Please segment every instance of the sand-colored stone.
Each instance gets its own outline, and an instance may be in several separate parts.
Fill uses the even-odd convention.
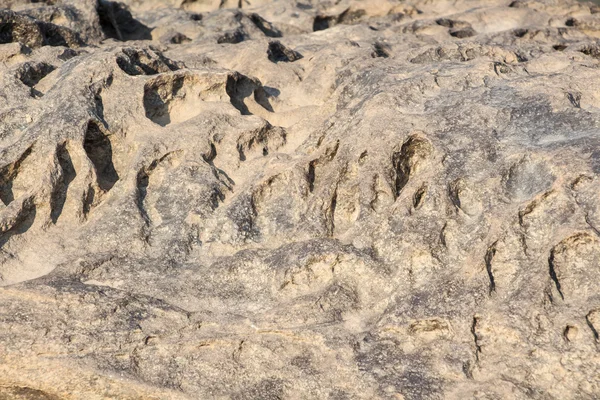
[[[569,0],[456,0],[296,1],[128,0],[121,4],[104,0],[0,0],[0,399],[596,399],[600,397],[600,117],[600,7]]]

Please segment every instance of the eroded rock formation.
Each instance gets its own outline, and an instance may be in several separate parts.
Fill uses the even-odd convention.
[[[0,269],[0,399],[596,399],[600,391],[600,7],[569,0],[379,0],[375,1],[211,0],[0,0]]]

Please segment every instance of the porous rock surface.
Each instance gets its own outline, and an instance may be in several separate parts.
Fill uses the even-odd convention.
[[[0,379],[0,399],[598,399],[600,394],[600,7],[568,0],[343,0],[335,1],[289,0],[125,0],[0,0]]]

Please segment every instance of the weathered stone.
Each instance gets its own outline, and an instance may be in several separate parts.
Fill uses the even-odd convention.
[[[600,97],[599,7],[573,0],[307,1],[93,0],[0,0],[0,399],[529,399],[592,399],[600,397]]]

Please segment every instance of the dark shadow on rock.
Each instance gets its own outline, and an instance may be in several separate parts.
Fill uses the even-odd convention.
[[[268,97],[278,97],[281,93],[279,89],[273,87],[267,86],[263,86],[264,90]]]
[[[88,157],[94,166],[97,176],[98,184],[101,189],[106,191],[110,190],[119,179],[119,175],[115,169],[113,162],[113,151],[111,142],[100,127],[99,123],[90,120],[85,134],[84,143],[84,149]]]
[[[150,223],[150,218],[145,208],[144,204],[147,193],[147,189],[149,184],[149,177],[148,173],[144,170],[140,170],[137,175],[136,178],[137,195],[136,198],[136,205],[140,214],[142,218],[146,223]]]
[[[467,28],[459,29],[451,29],[449,33],[452,36],[460,39],[465,38],[471,37],[476,35],[476,31],[472,28],[468,27]]]
[[[118,56],[117,55],[116,61],[119,68],[129,75],[135,76],[138,75],[154,75],[160,73],[179,70],[181,66],[176,62],[175,63],[158,52],[149,52],[148,50],[142,49],[124,48]]]
[[[226,44],[224,43],[232,44],[236,44],[241,42],[245,40],[246,36],[242,29],[236,29],[236,30],[223,33],[217,40],[218,45],[219,44]]]
[[[36,89],[35,86],[46,76],[50,73],[55,70],[55,67],[49,64],[45,63],[36,63],[28,62],[21,66],[17,72],[17,78],[24,84],[30,88],[30,93],[32,97],[37,98],[42,97],[43,93]]]
[[[169,103],[174,96],[175,98],[184,85],[186,77],[184,76],[175,76],[172,80],[167,82],[160,80],[146,86],[144,93],[143,102],[146,117],[155,123],[163,127],[171,123],[171,119],[169,107]],[[168,93],[168,96],[164,98],[160,94],[164,92]]]
[[[98,0],[97,10],[101,27],[105,35],[109,38],[113,38],[121,41],[134,40],[152,40],[150,28],[133,18],[131,13],[125,4],[117,2],[104,0]]]
[[[374,50],[371,54],[373,58],[388,58],[390,55],[390,46],[384,43],[380,42],[376,42],[373,46]]]
[[[313,24],[313,31],[318,31],[327,29],[334,25],[335,23],[336,18],[332,16],[329,16],[319,15],[315,17]]]
[[[2,386],[0,389],[0,399],[27,400],[59,400],[59,398],[43,391],[23,386]]]
[[[268,100],[268,96],[264,89],[259,82],[244,75],[238,73],[234,73],[227,77],[226,87],[226,91],[230,98],[231,104],[239,110],[244,115],[250,115],[252,114],[248,109],[244,102],[244,99],[250,96],[254,96],[255,101],[268,111],[273,112],[273,109]]]
[[[66,200],[68,188],[70,184],[76,177],[76,172],[65,143],[59,146],[57,150],[57,157],[59,165],[61,169],[61,176],[54,189],[51,200],[51,219],[53,223],[56,223],[62,212]]]
[[[20,167],[23,161],[30,155],[32,151],[32,147],[29,147],[19,158],[18,160],[0,169],[0,199],[4,204],[8,206],[14,199],[13,189],[12,191],[13,182],[17,175],[20,171]]]
[[[77,33],[65,27],[44,22],[38,22],[44,39],[44,45],[55,46],[76,47],[84,44],[83,42]]]
[[[275,38],[282,37],[282,34],[280,30],[276,28],[273,24],[266,20],[256,13],[253,13],[248,16],[258,29],[260,29],[266,36]]]
[[[22,234],[28,231],[34,223],[36,214],[36,207],[32,199],[29,199],[24,202],[23,207],[20,213],[16,222],[13,227],[8,230],[0,235],[0,248],[1,250],[4,246],[13,236]]]
[[[38,84],[42,79],[50,73],[55,70],[55,67],[49,64],[45,63],[35,63],[29,62],[22,65],[17,72],[17,77],[20,81],[26,85],[31,88]]]
[[[317,15],[313,22],[313,31],[318,31],[327,29],[332,27],[338,24],[355,24],[363,20],[366,15],[366,11],[361,9],[353,10],[349,8],[338,15]]]
[[[169,42],[172,44],[182,44],[191,42],[191,39],[185,35],[181,33],[178,32],[176,33],[170,37]]]
[[[6,9],[0,11],[0,44],[17,42],[25,45],[31,48],[36,48],[48,45],[53,46],[77,47],[84,44],[78,33],[66,27],[53,24],[48,22],[40,21],[30,17]]]
[[[267,54],[269,60],[276,63],[279,62],[293,62],[302,58],[303,56],[299,53],[285,46],[278,41],[270,41],[268,47]]]

